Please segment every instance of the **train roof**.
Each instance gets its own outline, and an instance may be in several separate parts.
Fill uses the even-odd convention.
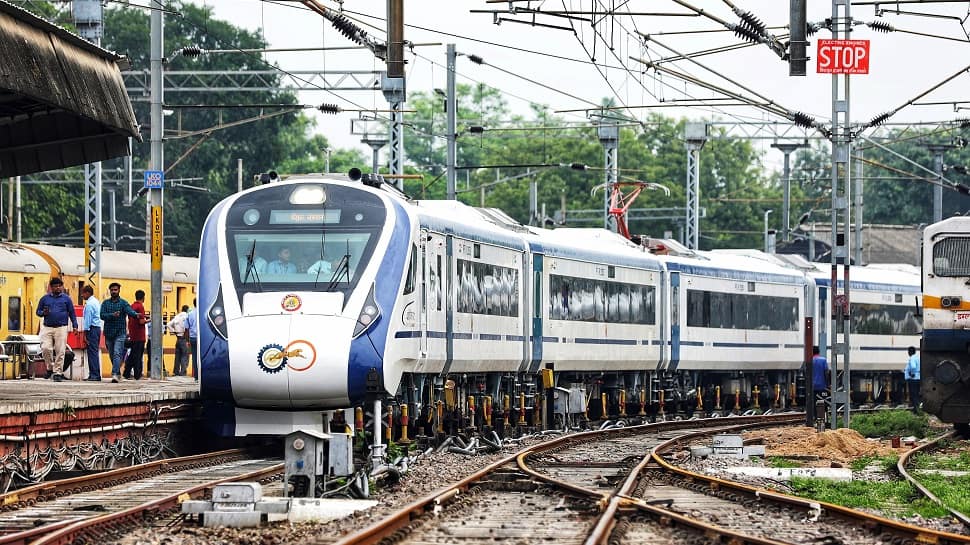
[[[110,278],[125,278],[135,280],[151,280],[151,260],[149,254],[143,253],[102,250],[101,275]],[[84,263],[84,248],[68,247],[43,244],[24,244],[24,246],[41,254],[49,256],[60,269],[62,274],[75,275],[87,275]],[[196,283],[198,279],[198,259],[193,257],[166,255],[163,261],[163,282],[174,282]]]
[[[931,240],[940,234],[963,235],[970,235],[970,216],[954,216],[932,224],[923,228],[923,240]]]
[[[806,280],[800,271],[776,260],[759,256],[713,251],[698,251],[696,257],[686,256],[661,256],[667,265],[668,270],[698,275],[732,279],[742,281],[770,282],[804,284]]]
[[[501,245],[523,251],[528,247],[533,251],[554,257],[609,263],[621,266],[660,270],[660,261],[643,248],[608,230],[592,228],[569,228],[547,229],[522,225],[497,208],[475,208],[458,201],[438,200],[416,201],[423,225],[447,233],[460,234],[474,240]]]
[[[869,266],[853,266],[849,269],[851,288],[872,291],[889,291],[899,293],[921,293],[919,271],[914,267],[910,270],[902,268],[897,265]],[[824,286],[831,286],[831,264],[815,263],[816,270],[808,273],[815,280],[817,285]],[[838,284],[843,286],[842,273],[840,269]]]
[[[36,253],[32,251],[16,245],[8,244],[0,244],[0,271],[9,272],[14,272],[50,274],[50,266],[46,260]]]

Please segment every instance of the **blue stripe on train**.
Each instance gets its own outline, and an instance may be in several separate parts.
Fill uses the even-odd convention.
[[[368,373],[372,370],[378,372],[383,386],[383,358],[390,321],[390,314],[393,310],[404,274],[406,257],[410,246],[410,225],[408,216],[400,204],[392,201],[395,214],[395,221],[389,243],[376,276],[375,289],[375,298],[382,311],[382,316],[369,330],[351,342],[348,364],[347,391],[352,405],[362,403],[366,392],[366,381]],[[357,289],[369,289],[369,286],[359,285]]]

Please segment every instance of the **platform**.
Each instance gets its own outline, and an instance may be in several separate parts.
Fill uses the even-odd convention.
[[[0,381],[0,492],[13,479],[37,479],[48,472],[81,469],[99,469],[142,462],[161,457],[185,453],[184,442],[193,442],[197,433],[200,410],[198,382],[190,377],[171,377],[161,380],[141,379],[113,383],[108,379],[99,382],[73,381],[56,382],[42,378]]]

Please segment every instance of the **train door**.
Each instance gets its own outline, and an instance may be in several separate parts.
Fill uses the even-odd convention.
[[[680,342],[681,338],[680,303],[680,273],[676,271],[671,271],[670,277],[670,353],[668,369],[672,371],[676,369],[680,361]]]
[[[426,243],[424,275],[426,279],[424,290],[424,296],[426,311],[425,349],[429,363],[429,370],[444,370],[447,360],[446,332],[447,328],[445,279],[446,267],[446,236],[436,233],[429,233],[426,239]]]
[[[190,301],[190,297],[188,293],[188,288],[183,286],[178,286],[176,289],[176,306],[173,312],[173,315],[181,312],[181,307],[184,305],[188,305]]]
[[[543,307],[542,303],[543,287],[543,254],[533,253],[532,282],[531,329],[532,347],[530,371],[534,373],[539,371],[543,357],[543,330],[542,311]]]
[[[419,252],[419,282],[418,297],[420,298],[419,305],[419,314],[418,325],[420,332],[420,357],[427,360],[428,354],[428,269],[428,232],[422,230],[421,233]]]
[[[34,321],[33,302],[30,300],[34,292],[34,278],[29,276],[24,276],[24,286],[23,299],[18,302],[23,318],[21,324],[21,331],[26,334],[32,334],[40,332],[35,330],[34,325]]]

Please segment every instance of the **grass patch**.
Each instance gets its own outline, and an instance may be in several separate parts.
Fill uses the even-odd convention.
[[[946,510],[932,502],[919,496],[918,492],[908,483],[903,481],[880,482],[860,481],[838,482],[820,479],[793,478],[791,482],[792,490],[796,495],[852,508],[868,508],[888,511],[904,516],[910,516],[917,514],[925,518],[940,518],[948,515]]]
[[[928,416],[924,413],[915,414],[905,410],[894,410],[890,411],[879,411],[874,413],[858,414],[851,419],[851,428],[866,437],[914,436],[920,438],[925,437],[929,427]]]
[[[970,471],[970,452],[964,451],[955,456],[946,456],[918,453],[913,457],[913,467],[916,469],[934,469],[958,471]]]
[[[850,468],[854,471],[860,471],[873,464],[876,462],[883,471],[891,471],[895,469],[898,460],[898,456],[864,456],[851,461]]]
[[[792,460],[782,457],[777,456],[773,456],[766,459],[766,465],[773,468],[795,468],[802,467],[802,465]]]
[[[922,474],[918,476],[918,481],[922,484],[948,506],[962,513],[966,513],[970,512],[970,476],[950,477],[940,475]]]

